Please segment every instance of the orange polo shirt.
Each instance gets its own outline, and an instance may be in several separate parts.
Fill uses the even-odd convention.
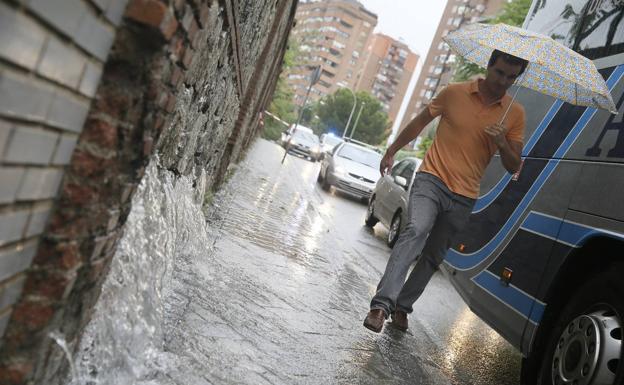
[[[495,143],[485,132],[484,128],[499,122],[511,100],[510,96],[506,94],[502,99],[489,105],[485,105],[479,96],[478,83],[481,79],[473,81],[448,85],[433,99],[428,108],[433,117],[441,116],[433,144],[427,152],[420,170],[437,176],[456,194],[476,199],[479,195],[479,185],[486,167],[497,150]],[[503,124],[508,128],[506,135],[507,141],[523,142],[525,119],[524,108],[518,103],[514,102]]]

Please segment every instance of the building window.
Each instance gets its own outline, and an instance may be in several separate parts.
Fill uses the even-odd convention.
[[[327,82],[323,80],[319,80],[318,83],[320,85],[326,88],[330,88],[331,86],[332,85]]]
[[[342,49],[346,48],[346,45],[335,40],[332,41],[332,46],[338,49]]]

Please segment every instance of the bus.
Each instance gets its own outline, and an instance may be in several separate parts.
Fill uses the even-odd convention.
[[[522,353],[521,383],[528,385],[624,385],[624,364],[622,360],[622,326],[624,322],[624,116],[624,0],[534,0],[523,27],[549,36],[592,60],[607,83],[618,110],[617,114],[571,105],[527,89],[521,89],[517,97],[526,109],[526,127],[522,170],[516,175],[507,174],[496,158],[489,164],[481,184],[481,194],[470,217],[470,224],[458,235],[441,268],[474,313],[480,317]]]

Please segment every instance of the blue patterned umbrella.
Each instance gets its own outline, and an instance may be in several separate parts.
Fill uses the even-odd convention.
[[[444,39],[454,52],[467,60],[485,68],[493,50],[496,49],[526,60],[530,63],[525,72],[518,81],[518,85],[549,95],[575,105],[594,107],[617,113],[616,109],[608,88],[592,61],[548,37],[534,32],[503,24],[490,25],[475,23],[448,34]]]

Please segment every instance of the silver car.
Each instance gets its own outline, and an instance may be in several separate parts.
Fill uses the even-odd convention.
[[[332,185],[337,189],[363,200],[368,200],[372,193],[376,182],[380,178],[379,165],[382,155],[370,148],[350,142],[345,142],[336,146],[330,153],[326,153],[323,159],[317,180],[321,185],[324,190],[328,191]]]
[[[373,228],[379,221],[389,229],[386,241],[389,247],[393,247],[397,240],[402,230],[407,222],[407,210],[410,192],[413,179],[416,172],[420,166],[421,160],[417,158],[405,158],[394,165],[390,173],[379,179],[373,193],[370,198],[365,221],[366,226]]]

